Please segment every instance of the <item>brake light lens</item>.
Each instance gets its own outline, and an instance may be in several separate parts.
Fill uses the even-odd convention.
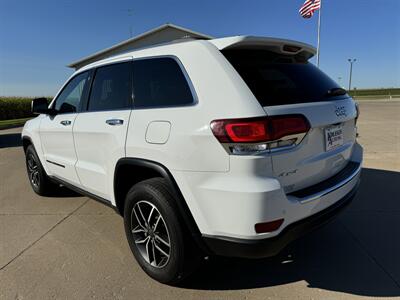
[[[302,48],[297,46],[291,45],[284,45],[282,49],[283,49],[283,51],[292,53],[296,53],[299,52]]]
[[[233,142],[245,143],[250,142],[259,142],[271,139],[270,138],[269,133],[268,127],[267,129],[268,123],[264,120],[240,121],[239,120],[235,122],[226,122],[224,128],[227,135]]]
[[[273,140],[277,140],[283,137],[290,135],[302,133],[307,133],[310,128],[309,122],[307,120],[304,116],[288,116],[284,117],[272,117],[271,122],[273,134]]]
[[[276,141],[284,137],[291,135],[308,132],[310,128],[308,120],[302,115],[285,115],[281,116],[276,116],[255,118],[239,119],[231,119],[215,120],[211,122],[211,129],[216,138],[222,143],[256,143]]]

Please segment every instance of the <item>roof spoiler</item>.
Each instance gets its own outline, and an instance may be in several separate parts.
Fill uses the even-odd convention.
[[[290,55],[300,55],[308,60],[316,54],[316,50],[313,46],[303,43],[291,40],[280,39],[267,37],[241,36],[233,37],[210,40],[209,42],[213,43],[219,50],[238,49],[265,49],[273,52],[285,54]]]

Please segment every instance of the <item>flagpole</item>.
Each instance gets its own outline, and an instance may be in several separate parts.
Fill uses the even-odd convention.
[[[317,48],[317,65],[319,68],[320,62],[320,41],[321,23],[321,16],[322,4],[322,0],[320,0],[320,6],[318,14],[318,31]]]

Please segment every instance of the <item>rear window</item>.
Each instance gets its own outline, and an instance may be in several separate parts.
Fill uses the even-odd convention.
[[[156,58],[135,60],[133,64],[134,76],[134,108],[170,107],[183,106],[193,104],[194,100],[189,86],[184,74],[175,59],[167,57],[162,58]]]
[[[340,88],[341,87],[325,74],[312,64],[299,57],[287,55],[282,55],[263,50],[227,50],[222,52],[246,83],[259,102],[263,106],[269,106],[334,100],[345,99],[349,97],[348,94],[328,97],[327,94],[329,90]]]

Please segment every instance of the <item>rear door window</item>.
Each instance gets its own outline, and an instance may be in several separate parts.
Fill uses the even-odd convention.
[[[334,96],[327,96],[328,91],[341,87],[319,69],[311,63],[295,56],[277,54],[269,51],[261,50],[226,50],[222,52],[235,69],[246,83],[254,95],[262,106],[269,106],[334,100],[345,99],[349,97],[347,94]]]
[[[88,111],[96,111],[117,110],[129,108],[131,107],[132,97],[132,62],[126,62],[122,63],[119,63],[97,68],[91,90],[88,107]]]
[[[159,58],[141,59],[133,62],[134,90],[134,108],[172,107],[189,105],[195,102],[187,80],[180,66],[175,59],[168,57]]]

